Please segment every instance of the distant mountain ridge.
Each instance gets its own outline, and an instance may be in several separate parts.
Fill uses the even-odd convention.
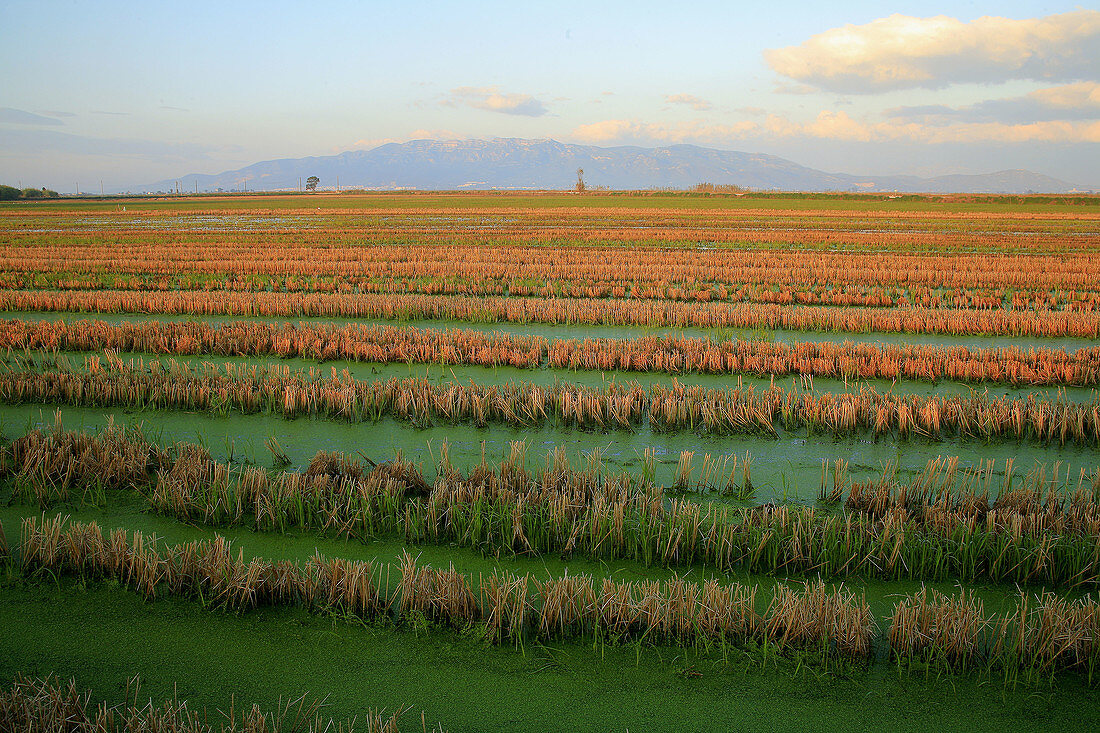
[[[147,191],[172,190],[178,181],[183,191],[248,190],[294,190],[311,175],[321,178],[321,189],[334,187],[338,179],[341,188],[445,190],[464,189],[569,189],[575,184],[577,168],[584,169],[587,184],[623,190],[663,188],[685,189],[699,183],[732,184],[752,189],[796,191],[885,191],[942,193],[1066,193],[1077,189],[1069,183],[1021,169],[976,175],[953,175],[930,178],[911,176],[859,176],[815,170],[776,156],[714,149],[684,144],[653,148],[629,146],[605,147],[568,144],[552,140],[500,139],[487,140],[420,140],[382,145],[371,150],[346,152],[335,155],[266,161],[216,175],[193,174],[140,187]]]

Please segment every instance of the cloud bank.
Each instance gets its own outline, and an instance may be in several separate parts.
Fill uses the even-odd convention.
[[[1100,119],[1100,82],[1080,82],[1072,84],[1037,90],[1021,97],[986,100],[963,107],[952,107],[941,105],[904,106],[886,110],[885,116],[933,125],[942,125],[954,122],[998,122],[1016,124],[1063,120],[1091,120]]]
[[[687,105],[696,111],[706,111],[712,109],[712,104],[708,101],[689,94],[675,94],[665,96],[666,101],[670,103]]]
[[[466,106],[504,114],[534,117],[544,116],[549,112],[541,101],[527,94],[500,92],[496,86],[490,87],[461,87],[451,90],[450,94],[441,104],[448,106]]]
[[[641,122],[636,120],[607,120],[579,126],[573,130],[572,137],[578,141],[596,144],[665,144],[688,143],[720,145],[751,139],[790,139],[794,138],[866,142],[902,142],[936,144],[949,143],[1100,143],[1100,121],[1080,122],[1057,120],[1017,124],[997,122],[956,122],[939,125],[920,124],[903,118],[872,122],[858,120],[841,111],[823,110],[812,120],[802,123],[773,113],[761,122],[744,121],[726,125],[705,123],[697,120],[670,124]]]
[[[940,88],[959,83],[1000,83],[1012,80],[1031,80],[1069,82],[1094,79],[1100,64],[1100,10],[1081,10],[1024,20],[987,16],[966,22],[947,16],[920,18],[896,14],[860,26],[850,24],[814,35],[800,45],[764,51],[765,61],[778,73],[796,81],[830,91],[842,93],[870,93],[909,88]]]

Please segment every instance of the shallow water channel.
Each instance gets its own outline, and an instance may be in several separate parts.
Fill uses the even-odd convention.
[[[1068,470],[1076,483],[1079,469],[1093,470],[1100,462],[1096,449],[1077,446],[1043,446],[1005,441],[990,443],[958,439],[934,442],[920,439],[845,437],[782,433],[778,437],[701,435],[689,432],[654,432],[646,428],[600,432],[550,426],[529,428],[498,425],[482,428],[466,424],[449,424],[423,428],[386,418],[376,423],[357,423],[311,418],[286,419],[275,415],[221,415],[181,411],[139,411],[26,404],[0,407],[0,433],[9,441],[33,429],[53,425],[56,413],[68,429],[97,430],[110,423],[140,426],[147,436],[161,443],[191,442],[204,444],[216,459],[270,465],[273,459],[264,442],[273,437],[296,466],[303,469],[317,451],[337,451],[383,461],[400,452],[432,477],[445,441],[453,464],[464,469],[479,463],[482,453],[491,464],[509,455],[511,441],[525,441],[529,471],[543,467],[546,454],[561,444],[574,465],[581,468],[596,449],[606,471],[642,471],[645,448],[653,447],[656,462],[655,481],[667,486],[674,484],[681,451],[694,451],[695,479],[707,453],[716,458],[736,455],[741,462],[751,454],[751,475],[756,501],[814,501],[820,489],[822,461],[849,460],[849,475],[855,480],[875,478],[890,464],[896,466],[899,479],[912,475],[938,456],[960,456],[960,469],[976,467],[981,460],[996,460],[995,476],[1001,473],[1008,458],[1014,459],[1014,474],[1020,477],[1038,463],[1046,464],[1049,477],[1057,461],[1063,478]]]

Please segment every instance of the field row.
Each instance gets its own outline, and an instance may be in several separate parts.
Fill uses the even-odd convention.
[[[1038,397],[939,396],[881,393],[865,386],[857,392],[835,394],[805,390],[689,387],[614,383],[600,388],[564,383],[542,386],[523,382],[494,385],[465,384],[416,378],[358,381],[346,372],[324,376],[323,372],[236,363],[189,365],[185,363],[133,360],[125,364],[110,352],[87,357],[82,368],[18,363],[0,374],[0,401],[10,404],[41,402],[87,407],[104,406],[151,410],[165,409],[278,414],[285,417],[322,416],[356,422],[391,417],[424,426],[440,423],[470,422],[481,427],[490,422],[529,426],[549,424],[608,430],[632,430],[646,425],[656,431],[689,430],[718,434],[776,434],[781,430],[839,435],[867,433],[938,440],[948,436],[989,440],[1009,439],[1100,446],[1100,397],[1084,404]]]
[[[1070,312],[910,308],[846,308],[740,303],[701,303],[643,300],[481,297],[400,294],[358,294],[246,292],[0,291],[0,311],[76,312],[252,316],[289,318],[308,317],[403,320],[454,320],[485,323],[497,322],[590,325],[627,325],[657,328],[756,329],[859,333],[876,332],[920,334],[997,335],[1044,338],[1058,337],[1095,338],[1100,335],[1100,311]]]
[[[151,509],[186,522],[250,526],[261,531],[310,530],[363,539],[396,535],[411,543],[451,545],[540,557],[558,555],[669,566],[701,566],[718,570],[932,580],[988,578],[999,582],[1094,585],[1100,576],[1100,471],[1081,472],[1076,481],[1056,467],[1051,475],[1041,466],[1016,481],[1010,461],[995,487],[992,463],[960,474],[956,461],[934,461],[909,484],[899,484],[888,474],[873,482],[850,482],[844,462],[822,467],[821,499],[827,503],[845,501],[846,513],[817,508],[767,505],[750,508],[666,498],[652,479],[652,462],[640,474],[603,472],[598,454],[584,468],[573,469],[561,449],[548,454],[545,469],[528,471],[525,444],[514,442],[510,455],[496,465],[481,462],[464,474],[453,466],[443,445],[435,483],[429,483],[417,467],[401,457],[368,466],[342,454],[317,453],[306,472],[271,472],[259,467],[216,463],[203,447],[181,444],[167,450],[130,431],[111,428],[98,435],[65,431],[58,425],[47,431],[33,431],[14,441],[3,457],[17,498],[34,500],[44,507],[76,498],[104,503],[110,490],[138,488]],[[728,487],[739,481],[741,495],[752,495],[749,462],[713,461],[706,457],[699,482]],[[691,457],[683,455],[677,483],[688,489],[693,484]]]
[[[504,279],[396,278],[325,276],[232,276],[194,275],[154,276],[118,275],[107,272],[94,275],[77,275],[57,272],[47,273],[0,274],[0,290],[108,290],[160,292],[203,291],[363,294],[369,293],[554,298],[606,298],[703,302],[752,303],[878,307],[915,307],[927,308],[1093,311],[1100,310],[1100,290],[1013,290],[981,288],[944,289],[925,287],[748,285],[734,286],[700,283],[669,285],[622,281],[549,281]]]
[[[123,246],[156,243],[186,248],[198,244],[224,246],[231,242],[258,248],[269,246],[359,247],[396,245],[524,247],[568,249],[590,247],[706,249],[733,249],[749,251],[786,251],[953,254],[1085,254],[1097,252],[1097,234],[1090,226],[1074,234],[1027,233],[996,231],[973,234],[913,232],[848,231],[752,228],[731,230],[701,228],[664,231],[643,228],[585,231],[564,228],[552,230],[524,230],[509,234],[474,225],[468,228],[388,229],[256,227],[231,228],[222,222],[205,224],[189,230],[149,228],[110,230],[61,231],[48,224],[3,230],[6,238],[20,246],[84,246],[110,242]]]
[[[54,677],[29,678],[20,673],[9,688],[0,689],[0,722],[10,731],[62,731],[106,733],[132,733],[136,731],[170,731],[174,733],[279,733],[284,730],[305,733],[328,733],[358,730],[364,733],[398,733],[397,721],[402,711],[388,715],[369,710],[351,720],[338,723],[321,715],[322,701],[306,701],[305,695],[267,711],[256,704],[243,710],[218,711],[212,714],[207,710],[194,707],[177,696],[158,703],[140,697],[141,681],[135,676],[131,677],[124,704],[112,705],[98,701],[93,703],[91,691],[79,691],[74,680],[64,683]],[[210,719],[221,721],[215,725]]]
[[[7,228],[32,232],[46,230],[61,235],[76,233],[108,234],[221,232],[267,236],[298,232],[319,232],[329,235],[379,233],[391,236],[471,235],[514,237],[535,236],[653,240],[663,238],[695,239],[708,233],[787,234],[795,243],[807,236],[875,235],[880,241],[894,236],[980,237],[989,244],[1028,236],[1096,234],[1098,218],[1093,206],[1076,206],[1055,211],[1052,207],[1033,207],[1030,211],[985,209],[968,211],[880,209],[823,206],[811,211],[774,206],[714,206],[706,207],[670,206],[611,208],[589,200],[571,199],[549,208],[494,206],[490,201],[472,209],[443,205],[424,209],[422,201],[409,201],[406,206],[372,208],[303,208],[313,202],[297,202],[297,206],[279,211],[258,209],[234,212],[223,209],[159,210],[140,202],[129,202],[126,211],[54,206],[12,207],[5,214]]]
[[[1100,655],[1100,268],[1100,209],[1095,198],[975,199],[491,194],[321,195],[65,201],[0,206],[0,610],[0,677],[53,670],[118,703],[121,674],[143,674],[159,700],[175,681],[194,705],[221,706],[226,690],[240,691],[240,709],[321,685],[341,717],[371,701],[426,710],[399,727],[426,731],[432,718],[466,729],[683,728],[683,720],[709,720],[715,728],[764,727],[943,728],[943,708],[964,728],[1077,725],[1094,718]],[[31,720],[91,720],[73,689],[36,681],[0,694],[0,730],[10,700]],[[133,705],[126,726],[180,728],[184,709]],[[284,706],[272,713],[228,711],[250,733],[272,733]],[[372,712],[359,725],[394,733],[399,724]],[[327,730],[319,718],[296,716],[293,730]]]
[[[446,221],[506,223],[510,221],[537,222],[581,220],[599,222],[657,221],[719,223],[765,219],[779,222],[848,221],[941,221],[1000,222],[1013,225],[1031,222],[1100,222],[1095,197],[1047,197],[1044,201],[1020,202],[1009,196],[976,197],[970,201],[950,201],[917,195],[860,201],[827,195],[817,200],[803,194],[782,196],[754,194],[746,197],[690,198],[659,193],[630,192],[617,200],[593,194],[578,198],[569,193],[546,192],[530,197],[517,191],[495,194],[402,193],[311,197],[234,197],[145,200],[130,199],[124,212],[115,200],[57,201],[43,206],[0,209],[0,217],[49,220],[61,218],[73,222],[171,220],[176,223],[220,219],[230,224],[239,220],[307,222],[313,220],[373,224],[388,221],[429,222]]]
[[[964,255],[916,255],[846,252],[762,251],[704,248],[674,249],[670,248],[576,247],[567,249],[487,246],[367,246],[350,247],[290,246],[267,243],[261,246],[221,242],[178,245],[150,244],[132,246],[113,243],[91,246],[9,246],[0,255],[0,271],[11,273],[116,273],[158,275],[201,274],[332,276],[347,278],[449,278],[455,280],[489,280],[597,282],[621,287],[632,282],[662,287],[675,285],[697,290],[711,286],[774,285],[958,288],[1091,289],[1097,284],[1093,273],[1100,268],[1100,253],[1033,255],[968,254]]]
[[[649,644],[668,643],[690,647],[763,646],[765,656],[800,648],[816,654],[859,660],[869,658],[877,631],[866,599],[841,588],[828,589],[821,581],[805,583],[801,588],[779,585],[763,614],[757,611],[756,588],[710,581],[702,584],[682,580],[630,582],[606,578],[597,590],[590,577],[579,575],[542,579],[505,573],[471,579],[451,569],[440,570],[420,565],[406,553],[397,567],[315,556],[306,563],[246,561],[222,538],[161,548],[156,538],[118,530],[106,536],[96,524],[66,523],[59,514],[55,519],[25,520],[19,549],[23,567],[118,581],[150,597],[173,595],[202,598],[210,605],[240,611],[262,606],[294,605],[368,622],[394,619],[411,624],[418,618],[456,628],[478,625],[490,641],[595,637],[618,642],[637,639]],[[1013,614],[990,615],[964,591],[954,596],[923,590],[898,600],[887,637],[891,657],[903,665],[931,661],[959,669],[979,668],[1047,674],[1071,668],[1092,673],[1100,659],[1100,607],[1090,598],[1069,602],[1051,593],[1033,597],[1023,592]]]
[[[234,321],[219,325],[196,322],[144,321],[111,325],[101,321],[44,321],[0,320],[0,348],[21,351],[119,351],[155,354],[304,357],[321,361],[338,359],[380,363],[426,363],[608,371],[772,375],[802,374],[861,381],[873,378],[1046,385],[1093,385],[1100,382],[1100,348],[1080,349],[1070,354],[1063,350],[1004,348],[980,349],[918,345],[908,346],[818,342],[724,341],[678,336],[660,336],[629,339],[559,339],[462,329],[438,330],[404,327]]]

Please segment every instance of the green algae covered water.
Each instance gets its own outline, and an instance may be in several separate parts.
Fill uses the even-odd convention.
[[[35,428],[52,426],[58,415],[67,429],[97,430],[110,423],[139,426],[149,438],[166,445],[182,441],[205,445],[216,459],[270,465],[272,458],[264,442],[274,437],[296,467],[304,468],[318,451],[336,451],[383,461],[400,452],[432,476],[445,442],[453,463],[463,470],[480,462],[482,455],[492,463],[508,456],[512,441],[526,442],[529,469],[542,467],[546,453],[562,445],[574,466],[582,466],[596,450],[606,470],[640,472],[646,448],[655,449],[655,481],[664,485],[674,484],[681,450],[695,451],[696,476],[705,455],[751,457],[751,474],[757,501],[814,501],[820,488],[822,461],[848,460],[850,476],[856,480],[872,479],[892,465],[900,478],[914,474],[939,456],[960,456],[960,468],[976,467],[980,461],[996,460],[995,475],[1011,457],[1018,477],[1040,463],[1052,470],[1057,462],[1062,473],[1093,469],[1100,465],[1100,456],[1092,446],[1039,444],[1000,441],[899,439],[864,436],[835,437],[783,432],[778,437],[701,435],[690,432],[616,431],[599,432],[548,426],[528,428],[497,425],[481,428],[468,424],[451,424],[422,428],[386,418],[376,423],[354,423],[308,418],[287,419],[271,415],[214,414],[178,411],[132,411],[112,409],[26,405],[0,407],[0,435],[9,441]]]
[[[491,646],[461,634],[434,630],[419,636],[407,630],[366,628],[292,609],[266,609],[239,615],[204,610],[196,603],[169,599],[148,603],[126,590],[67,582],[28,585],[8,581],[0,589],[0,679],[52,673],[92,689],[95,697],[121,703],[128,681],[140,676],[143,696],[186,699],[191,707],[227,708],[260,704],[268,709],[304,693],[326,700],[325,714],[339,719],[363,715],[367,708],[424,710],[429,725],[439,722],[449,731],[684,731],[919,731],[964,732],[1017,730],[1065,732],[1095,730],[1100,721],[1095,692],[1078,680],[1061,680],[1054,687],[1005,689],[999,682],[953,676],[948,679],[900,677],[888,667],[817,677],[812,671],[760,670],[735,658],[725,662],[670,648],[599,647],[567,642],[516,649]],[[403,730],[421,730],[418,714],[407,714]]]
[[[1095,689],[1073,674],[1061,677],[1052,685],[1005,687],[999,678],[951,675],[944,678],[900,675],[879,649],[876,661],[826,673],[790,666],[763,669],[743,652],[704,655],[680,648],[605,645],[582,641],[497,647],[484,643],[475,633],[366,626],[291,608],[262,609],[236,614],[204,609],[196,602],[163,597],[151,603],[111,583],[88,583],[44,577],[29,582],[9,570],[0,580],[0,679],[52,673],[92,689],[95,696],[117,704],[133,675],[141,676],[143,696],[186,699],[191,707],[227,708],[257,703],[267,708],[305,693],[326,700],[325,715],[338,719],[364,715],[365,709],[410,707],[403,730],[420,730],[419,710],[449,731],[626,730],[991,731],[1013,729],[1044,731],[1091,730],[1100,723]],[[536,575],[574,573],[630,579],[668,577],[668,571],[629,563],[598,563],[547,558],[496,558],[453,547],[408,546],[396,541],[357,543],[293,532],[283,535],[232,529],[218,531],[244,550],[247,558],[304,560],[314,553],[390,563],[404,550],[437,567],[448,563],[470,575],[501,569]],[[171,544],[213,536],[214,531],[146,513],[139,499],[121,493],[101,508],[71,508],[72,518],[156,535]],[[897,597],[915,591],[919,583],[852,580],[844,585],[866,593],[881,629]],[[968,586],[994,612],[1008,607],[1017,590],[1005,585]],[[22,517],[38,514],[31,506],[0,508],[0,520],[11,538]],[[762,583],[761,596],[768,598],[775,578],[736,574],[722,579]]]

